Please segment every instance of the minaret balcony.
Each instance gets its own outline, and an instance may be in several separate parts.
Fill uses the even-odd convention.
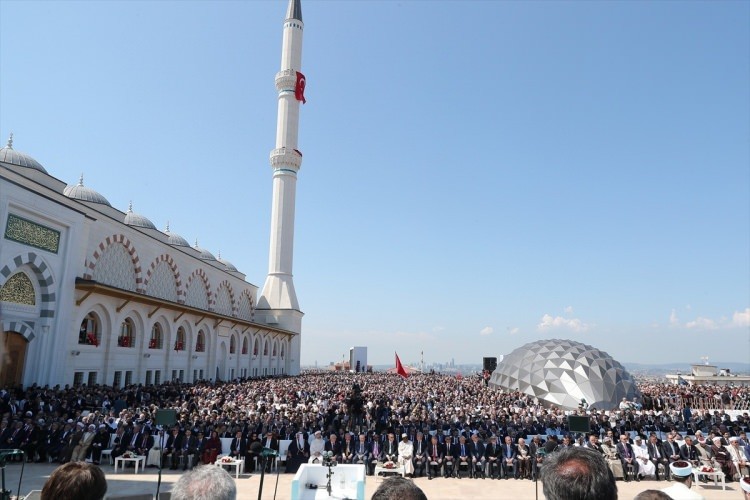
[[[276,88],[278,92],[289,91],[293,92],[295,89],[297,79],[296,70],[292,69],[287,69],[281,71],[276,74],[275,82]]]
[[[296,150],[289,148],[283,147],[272,150],[270,156],[270,163],[273,168],[292,168],[296,170],[300,168],[302,161],[302,155]]]

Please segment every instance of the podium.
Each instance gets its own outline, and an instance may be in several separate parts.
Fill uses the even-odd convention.
[[[302,464],[291,482],[291,500],[301,500],[350,499],[365,500],[365,466],[361,464],[343,464],[330,468],[333,473],[331,480],[332,491],[330,497],[326,489],[328,468],[321,465]],[[308,484],[316,485],[318,489],[309,489]]]

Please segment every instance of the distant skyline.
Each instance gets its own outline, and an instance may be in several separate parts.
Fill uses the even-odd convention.
[[[394,351],[411,363],[423,350],[425,362],[477,363],[541,338],[565,338],[587,343],[623,362],[700,364],[702,358],[744,363],[750,360],[750,35],[748,2],[657,2],[339,1],[301,0],[305,26],[302,62],[307,84],[300,120],[300,148],[304,157],[298,180],[294,278],[303,317],[302,366],[340,361],[351,345],[365,345],[371,365],[392,364]],[[0,0],[0,140],[14,132],[14,148],[33,156],[55,177],[74,185],[80,177],[122,211],[132,209],[231,262],[260,288],[267,274],[272,172],[267,162],[276,131],[275,75],[279,68],[285,1],[93,2]]]

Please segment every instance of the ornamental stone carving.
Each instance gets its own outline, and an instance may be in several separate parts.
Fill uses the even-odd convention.
[[[105,284],[119,288],[132,291],[136,291],[136,275],[131,256],[126,248],[120,244],[110,244],[103,252],[99,258],[93,271],[93,280]]]
[[[178,295],[177,291],[177,287],[174,274],[169,264],[165,261],[161,261],[156,266],[150,278],[146,292],[149,295],[174,302],[177,302]]]
[[[9,278],[0,290],[0,301],[20,304],[32,306],[36,305],[36,295],[33,283],[27,275],[22,272],[18,272]]]

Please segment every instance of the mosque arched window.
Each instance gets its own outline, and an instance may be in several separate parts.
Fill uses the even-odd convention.
[[[118,338],[118,346],[122,347],[133,348],[135,347],[136,334],[134,324],[132,319],[127,318],[121,323],[120,332]]]
[[[89,313],[83,320],[80,326],[78,340],[78,344],[99,346],[101,339],[101,326],[98,318],[94,313]]]
[[[269,352],[269,342],[267,339],[264,343],[263,354],[264,356],[268,356]]]
[[[243,354],[247,354],[248,352],[248,339],[246,336],[243,340],[242,351],[241,353]]]
[[[149,349],[161,349],[163,346],[163,331],[161,326],[159,323],[155,323],[152,328],[151,335],[149,342]]]
[[[257,356],[259,353],[259,340],[256,338],[254,342],[253,352],[253,356]]]
[[[202,329],[198,333],[197,338],[195,352],[205,352],[205,335]]]
[[[179,352],[185,350],[185,330],[183,327],[179,327],[177,331],[177,335],[175,341],[174,350]]]
[[[234,335],[233,334],[230,338],[230,354],[234,354],[236,351],[236,340]]]

